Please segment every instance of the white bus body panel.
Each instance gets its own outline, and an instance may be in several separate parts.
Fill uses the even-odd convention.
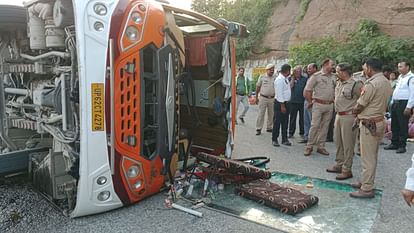
[[[91,98],[91,83],[100,83],[105,84],[107,61],[107,52],[109,40],[109,32],[112,14],[119,0],[73,0],[77,43],[78,66],[80,91],[80,117],[81,121],[80,130],[80,165],[79,169],[80,177],[78,184],[76,206],[69,216],[76,217],[98,213],[121,207],[123,204],[115,192],[111,174],[110,165],[108,155],[108,143],[106,131],[92,131],[92,122],[91,111],[92,107]],[[104,4],[108,10],[107,14],[103,16],[99,16],[94,12],[93,7],[98,2]],[[101,191],[109,191],[110,195],[109,199],[105,201],[100,201],[96,198]],[[108,181],[103,185],[98,185],[96,181],[99,176],[105,176]],[[104,24],[104,29],[98,32],[94,28],[94,24],[98,21]]]

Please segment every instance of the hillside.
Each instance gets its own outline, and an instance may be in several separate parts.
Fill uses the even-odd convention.
[[[279,4],[274,10],[268,30],[263,40],[263,45],[268,48],[280,51],[273,51],[267,54],[255,55],[251,59],[275,58],[278,59],[287,58],[288,54],[287,51],[290,46],[309,40],[314,40],[322,37],[333,36],[339,39],[343,38],[351,31],[355,30],[360,19],[368,19],[375,20],[378,24],[382,32],[394,37],[414,37],[414,2],[411,0],[310,0],[289,0],[284,4]],[[302,20],[298,20],[300,12],[301,2],[309,1],[308,7],[304,14]]]

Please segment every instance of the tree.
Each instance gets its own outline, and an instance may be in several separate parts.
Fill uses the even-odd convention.
[[[277,4],[284,3],[286,4],[288,0],[262,0],[258,1],[254,0],[229,0],[225,1],[221,0],[193,0],[192,7],[193,10],[200,12],[214,19],[221,18],[225,18],[226,20],[238,22],[246,25],[250,33],[248,38],[238,40],[237,47],[237,58],[242,60],[247,58],[253,50],[267,50],[261,43],[263,37],[267,31],[274,8]]]
[[[229,5],[229,2],[220,0],[193,0],[192,5],[192,9],[198,12],[200,12],[208,16],[216,19],[218,18],[222,18],[226,16],[227,9]]]

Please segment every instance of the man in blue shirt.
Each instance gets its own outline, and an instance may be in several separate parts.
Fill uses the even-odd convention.
[[[296,128],[296,122],[298,111],[299,113],[299,133],[303,140],[304,132],[304,103],[305,99],[303,95],[303,91],[306,85],[307,79],[302,76],[302,66],[296,66],[293,70],[293,74],[290,81],[291,93],[291,99],[289,103],[290,110],[289,129],[289,138],[292,138],[295,132]]]
[[[298,143],[307,143],[308,141],[308,136],[311,124],[312,116],[310,109],[308,107],[308,103],[305,98],[304,107],[304,138]],[[314,73],[318,72],[318,66],[314,63],[310,63],[307,67],[307,76],[306,81],[308,81]]]

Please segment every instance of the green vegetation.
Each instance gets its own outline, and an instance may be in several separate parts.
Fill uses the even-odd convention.
[[[256,84],[261,74],[255,74],[252,78],[251,82],[250,83],[250,90],[251,88],[250,92],[256,91]]]
[[[298,64],[308,64],[314,62],[318,64],[325,58],[329,57],[338,61],[336,62],[346,62],[351,63],[355,71],[360,70],[363,59],[369,57],[376,57],[383,60],[384,64],[396,68],[396,64],[403,59],[413,62],[414,56],[414,39],[393,38],[382,33],[375,21],[367,20],[362,20],[359,24],[358,29],[354,32],[350,33],[345,40],[339,41],[331,37],[324,38],[319,40],[306,42],[302,44],[289,48],[290,63],[293,65]]]
[[[296,17],[296,21],[297,23],[301,21],[304,17],[306,14],[308,8],[311,1],[312,0],[300,0],[299,13]]]
[[[215,0],[193,0],[192,7],[195,10],[215,19],[220,18],[225,18],[226,20],[238,22],[246,25],[250,33],[249,37],[244,39],[240,39],[237,44],[237,59],[246,59],[250,54],[252,50],[261,51],[268,51],[269,49],[264,47],[261,43],[264,36],[268,29],[271,17],[273,13],[274,7],[280,4],[287,4],[288,0],[235,0],[231,1]]]
[[[354,7],[359,7],[361,5],[362,1],[363,0],[352,0],[351,3]]]

